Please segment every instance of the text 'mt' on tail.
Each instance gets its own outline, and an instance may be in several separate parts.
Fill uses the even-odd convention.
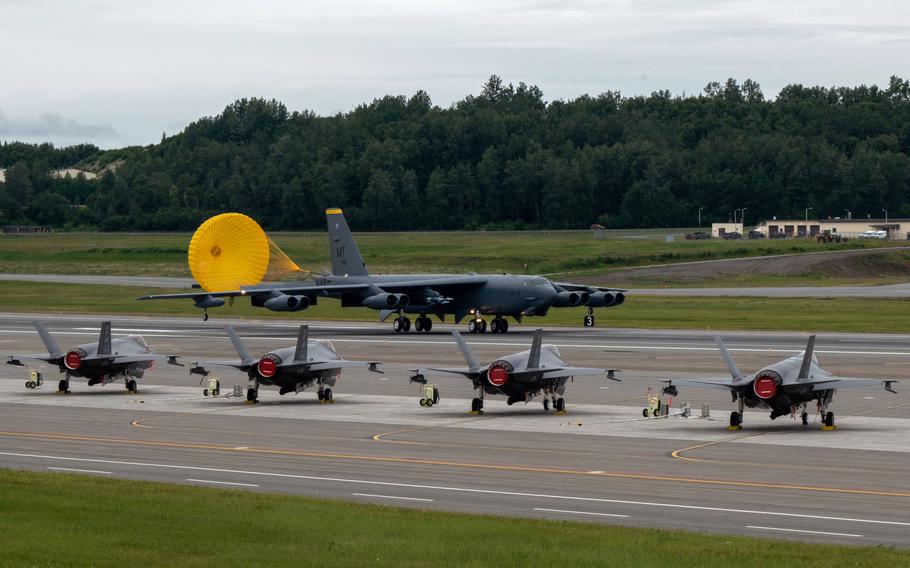
[[[341,209],[337,208],[331,208],[326,210],[328,232],[333,275],[340,276],[363,276],[368,275],[368,270],[356,244]]]

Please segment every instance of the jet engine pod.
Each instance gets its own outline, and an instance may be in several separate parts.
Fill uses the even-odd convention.
[[[773,398],[777,395],[781,381],[780,375],[772,371],[763,371],[758,374],[753,382],[753,390],[758,397],[763,400],[768,400]]]
[[[84,350],[78,348],[70,351],[65,355],[63,362],[65,367],[70,370],[77,370],[81,365],[82,361],[86,354]]]
[[[618,292],[615,294],[615,298],[614,302],[609,306],[617,306],[621,305],[624,301],[625,297],[623,293],[622,292]]]
[[[262,305],[272,311],[282,312],[286,311],[290,312],[299,311],[307,308],[310,304],[310,299],[306,296],[294,296],[282,294],[266,300]]]
[[[616,298],[613,293],[607,292],[596,292],[591,294],[586,305],[590,307],[607,307],[612,305],[616,302]]]
[[[363,306],[375,309],[393,309],[406,307],[409,303],[409,297],[405,294],[381,293],[363,299]]]
[[[495,387],[500,388],[504,386],[508,382],[510,373],[513,369],[512,365],[505,361],[496,361],[488,367],[487,375],[487,379],[490,384]]]
[[[557,295],[554,305],[556,307],[574,307],[585,304],[589,300],[589,295],[587,292],[563,291]]]

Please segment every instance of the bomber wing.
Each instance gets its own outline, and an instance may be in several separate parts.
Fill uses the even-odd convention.
[[[558,282],[552,282],[552,284],[561,288],[567,291],[587,291],[589,292],[593,290],[601,292],[620,292],[624,293],[628,291],[627,289],[623,289],[586,285]]]
[[[255,296],[277,292],[297,294],[313,293],[318,294],[329,294],[335,292],[355,291],[369,288],[370,284],[350,284],[334,285],[276,286],[239,289],[241,290],[208,292],[201,289],[193,292],[168,294],[148,295],[137,299],[141,300],[174,299],[192,299],[196,300],[207,297],[216,298],[251,296]]]

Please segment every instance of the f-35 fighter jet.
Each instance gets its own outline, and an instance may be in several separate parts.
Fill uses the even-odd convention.
[[[260,385],[272,385],[280,387],[279,394],[283,395],[291,392],[298,393],[313,385],[317,385],[317,396],[320,401],[330,403],[334,401],[332,388],[340,377],[343,369],[366,367],[371,371],[381,373],[377,366],[382,363],[375,361],[353,361],[343,359],[329,340],[308,341],[308,326],[304,325],[299,328],[296,346],[287,347],[269,351],[260,357],[254,357],[243,343],[233,328],[229,327],[224,328],[241,359],[237,361],[221,361],[199,362],[190,370],[191,374],[208,375],[207,366],[230,367],[246,373],[249,378],[246,400],[250,404],[258,402],[258,393]]]
[[[28,355],[18,354],[10,355],[7,364],[25,366],[24,360],[33,360],[59,366],[59,373],[64,373],[64,378],[59,381],[58,392],[69,393],[70,377],[83,377],[88,379],[88,385],[105,384],[124,379],[127,390],[133,393],[137,392],[137,379],[143,377],[146,371],[150,370],[156,361],[166,359],[168,363],[180,366],[176,356],[160,356],[153,353],[144,338],[135,334],[124,338],[112,339],[111,321],[102,322],[99,342],[79,345],[64,352],[47,330],[44,325],[37,321],[33,323],[48,351],[47,355],[37,354]]]
[[[665,394],[678,395],[677,385],[684,385],[729,390],[737,407],[730,415],[729,429],[738,430],[742,428],[744,407],[771,409],[770,416],[772,420],[782,416],[799,412],[802,424],[808,425],[808,403],[815,401],[825,429],[835,430],[834,413],[828,409],[838,388],[847,388],[882,385],[886,391],[894,393],[892,386],[897,380],[839,377],[823,369],[813,353],[816,336],[811,334],[804,352],[772,364],[754,373],[744,374],[738,368],[728,350],[718,335],[715,340],[730,374],[731,378],[681,379],[671,379],[663,390]]]
[[[578,375],[605,375],[608,380],[620,381],[615,376],[616,369],[574,367],[565,362],[555,345],[542,345],[543,329],[536,329],[530,350],[506,355],[487,365],[479,364],[458,331],[453,330],[452,334],[468,366],[464,368],[423,368],[415,370],[411,382],[426,383],[425,373],[435,372],[461,375],[472,381],[479,395],[472,400],[471,413],[478,414],[483,412],[485,394],[508,396],[507,404],[511,405],[520,402],[525,402],[542,393],[544,410],[549,412],[551,404],[554,411],[561,414],[565,412],[565,390],[569,380]]]

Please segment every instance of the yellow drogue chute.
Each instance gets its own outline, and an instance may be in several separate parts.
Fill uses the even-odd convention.
[[[188,249],[188,264],[195,281],[206,291],[226,291],[259,284],[270,268],[276,268],[284,272],[300,271],[299,267],[270,239],[254,219],[239,213],[225,213],[206,220],[194,233]]]

